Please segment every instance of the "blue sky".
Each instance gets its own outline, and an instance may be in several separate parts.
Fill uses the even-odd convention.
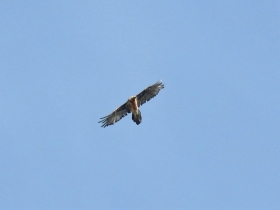
[[[0,58],[0,209],[280,209],[280,126],[280,1],[88,1],[2,1],[0,3]],[[141,107],[143,122],[137,126],[129,115],[114,125],[103,129],[97,122],[127,100],[129,96],[136,94],[162,78],[165,87],[157,96]]]

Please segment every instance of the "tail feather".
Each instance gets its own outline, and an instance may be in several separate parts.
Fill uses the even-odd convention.
[[[141,123],[142,119],[141,113],[139,109],[138,108],[138,113],[132,113],[132,120],[138,125]]]

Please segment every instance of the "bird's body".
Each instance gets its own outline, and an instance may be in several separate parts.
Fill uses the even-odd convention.
[[[132,119],[138,126],[141,123],[142,119],[141,113],[138,107],[138,102],[136,97],[134,96],[133,96],[129,98],[127,104],[128,102],[129,109],[131,110],[132,114]]]
[[[160,81],[154,84],[155,85],[150,86],[137,95],[135,96],[131,96],[126,103],[114,110],[110,115],[103,117],[99,123],[103,123],[101,127],[105,127],[113,124],[118,121],[129,113],[132,112],[132,120],[138,125],[140,124],[142,120],[142,116],[138,106],[140,106],[158,94],[159,91],[164,88],[164,84]]]
[[[137,98],[135,96],[131,96],[128,100],[128,103],[127,101],[129,108],[132,112],[133,113],[138,111],[138,105]]]

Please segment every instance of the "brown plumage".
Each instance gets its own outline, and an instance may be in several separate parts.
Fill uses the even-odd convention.
[[[142,119],[141,113],[138,107],[139,107],[145,103],[158,94],[159,91],[164,88],[164,84],[160,81],[150,86],[145,89],[140,93],[135,96],[131,96],[126,103],[125,103],[113,111],[111,114],[104,117],[100,118],[102,120],[98,122],[103,124],[102,125],[101,127],[105,127],[113,124],[121,119],[129,113],[132,112],[132,120],[138,125],[141,123]]]

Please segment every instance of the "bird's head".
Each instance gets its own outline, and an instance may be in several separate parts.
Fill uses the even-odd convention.
[[[129,99],[129,101],[134,102],[136,98],[135,96],[131,96]]]

